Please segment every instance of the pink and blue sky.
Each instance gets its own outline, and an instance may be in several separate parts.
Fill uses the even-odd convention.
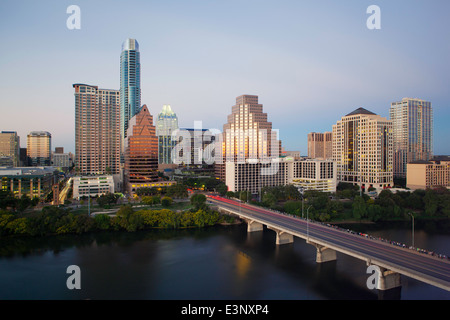
[[[274,128],[278,129],[285,149],[300,150],[303,156],[307,153],[307,133],[328,131],[341,117],[360,106],[388,118],[390,103],[406,97],[419,98],[432,102],[434,113],[434,154],[450,154],[450,14],[450,1],[446,0],[370,0],[317,1],[285,0],[270,1],[258,0],[208,0],[110,1],[60,0],[22,1],[2,0],[0,4],[0,75],[0,130],[18,131],[22,147],[26,147],[26,136],[29,131],[42,130],[52,133],[52,147],[61,146],[67,151],[74,152],[74,106],[73,83],[86,83],[109,89],[119,89],[119,61],[122,42],[127,38],[136,38],[140,44],[142,101],[155,117],[164,104],[170,104],[178,116],[180,127],[194,127],[194,121],[202,121],[204,128],[222,129],[236,97],[242,94],[257,94]],[[70,30],[66,27],[67,7],[74,4],[81,8],[81,30]],[[381,8],[381,30],[370,30],[366,27],[367,7],[374,4]]]

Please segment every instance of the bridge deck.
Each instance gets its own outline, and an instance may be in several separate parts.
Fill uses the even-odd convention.
[[[318,244],[365,261],[369,264],[376,265],[441,288],[450,291],[450,261],[446,258],[441,258],[392,244],[387,241],[356,233],[320,223],[313,222],[281,213],[229,199],[209,195],[209,200],[229,212],[265,225],[271,228],[286,232],[310,242]]]

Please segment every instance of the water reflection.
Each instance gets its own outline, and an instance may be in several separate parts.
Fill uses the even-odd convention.
[[[181,230],[156,230],[132,233],[120,232],[108,232],[77,236],[60,236],[40,238],[14,238],[2,239],[0,250],[0,299],[288,299],[337,299],[372,300],[381,298],[410,299],[450,299],[448,292],[404,277],[401,293],[382,297],[375,291],[368,290],[366,286],[367,275],[365,262],[337,253],[337,261],[320,264],[315,263],[315,248],[301,239],[294,238],[294,243],[279,246],[275,245],[275,232],[270,230],[247,233],[246,224],[234,226]],[[416,229],[415,240],[418,245],[448,253],[449,230],[441,230],[444,224],[433,226],[428,222]],[[397,241],[409,241],[411,234],[408,223],[388,226],[360,225],[347,226],[354,230],[384,237],[391,236]],[[67,265],[78,264],[82,271],[82,290],[70,291],[65,286]],[[434,230],[436,234],[430,234],[426,230]]]

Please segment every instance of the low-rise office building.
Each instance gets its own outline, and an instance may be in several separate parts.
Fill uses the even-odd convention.
[[[26,194],[30,198],[39,197],[37,198],[42,198],[48,194],[54,184],[58,183],[58,174],[54,167],[0,167],[1,190],[5,191],[9,190],[13,193],[15,197],[21,197]]]
[[[115,193],[115,185],[114,180],[112,175],[100,175],[98,176],[83,176],[73,177],[73,198],[78,200],[83,197],[94,197],[103,195],[109,193]]]
[[[414,190],[418,189],[422,189],[433,188],[442,186],[450,189],[450,157],[445,158],[447,159],[442,160],[438,158],[428,161],[418,160],[420,161],[414,161],[407,164],[407,188]]]
[[[330,160],[314,159],[305,159],[298,161],[293,161],[288,167],[288,183],[294,185],[300,190],[306,191],[309,190],[315,190],[325,192],[336,192],[337,180],[337,168],[336,163]]]
[[[276,186],[292,184],[300,190],[315,190],[327,192],[336,192],[336,166],[334,162],[330,160],[314,159],[306,159],[278,158],[273,159],[268,162],[261,162],[248,160],[241,162],[226,162],[226,183],[229,191],[249,191],[253,194],[258,194],[263,187],[268,186]]]

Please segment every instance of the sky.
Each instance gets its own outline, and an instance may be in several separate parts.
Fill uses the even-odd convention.
[[[434,110],[434,154],[450,154],[450,18],[450,0],[369,0],[273,0],[161,0],[157,1],[79,0],[28,1],[22,0],[1,0],[0,5],[0,131],[18,131],[22,147],[26,147],[26,135],[32,131],[49,131],[52,135],[52,147],[64,147],[66,152],[74,152],[75,112],[73,83],[85,83],[107,89],[120,89],[120,55],[122,43],[128,38],[135,38],[140,44],[142,104],[146,104],[155,119],[165,103],[169,104],[178,117],[180,127],[194,127],[194,121],[201,121],[203,128],[222,130],[237,96],[244,94],[257,95],[274,129],[278,129],[284,149],[307,154],[307,133],[331,131],[332,125],[348,113],[361,106],[388,119],[390,103],[407,97],[431,101]],[[66,11],[71,4],[80,7],[80,29],[69,30],[65,24],[70,15]],[[370,30],[365,23],[372,15],[366,12],[370,5],[379,5],[381,29]]]

